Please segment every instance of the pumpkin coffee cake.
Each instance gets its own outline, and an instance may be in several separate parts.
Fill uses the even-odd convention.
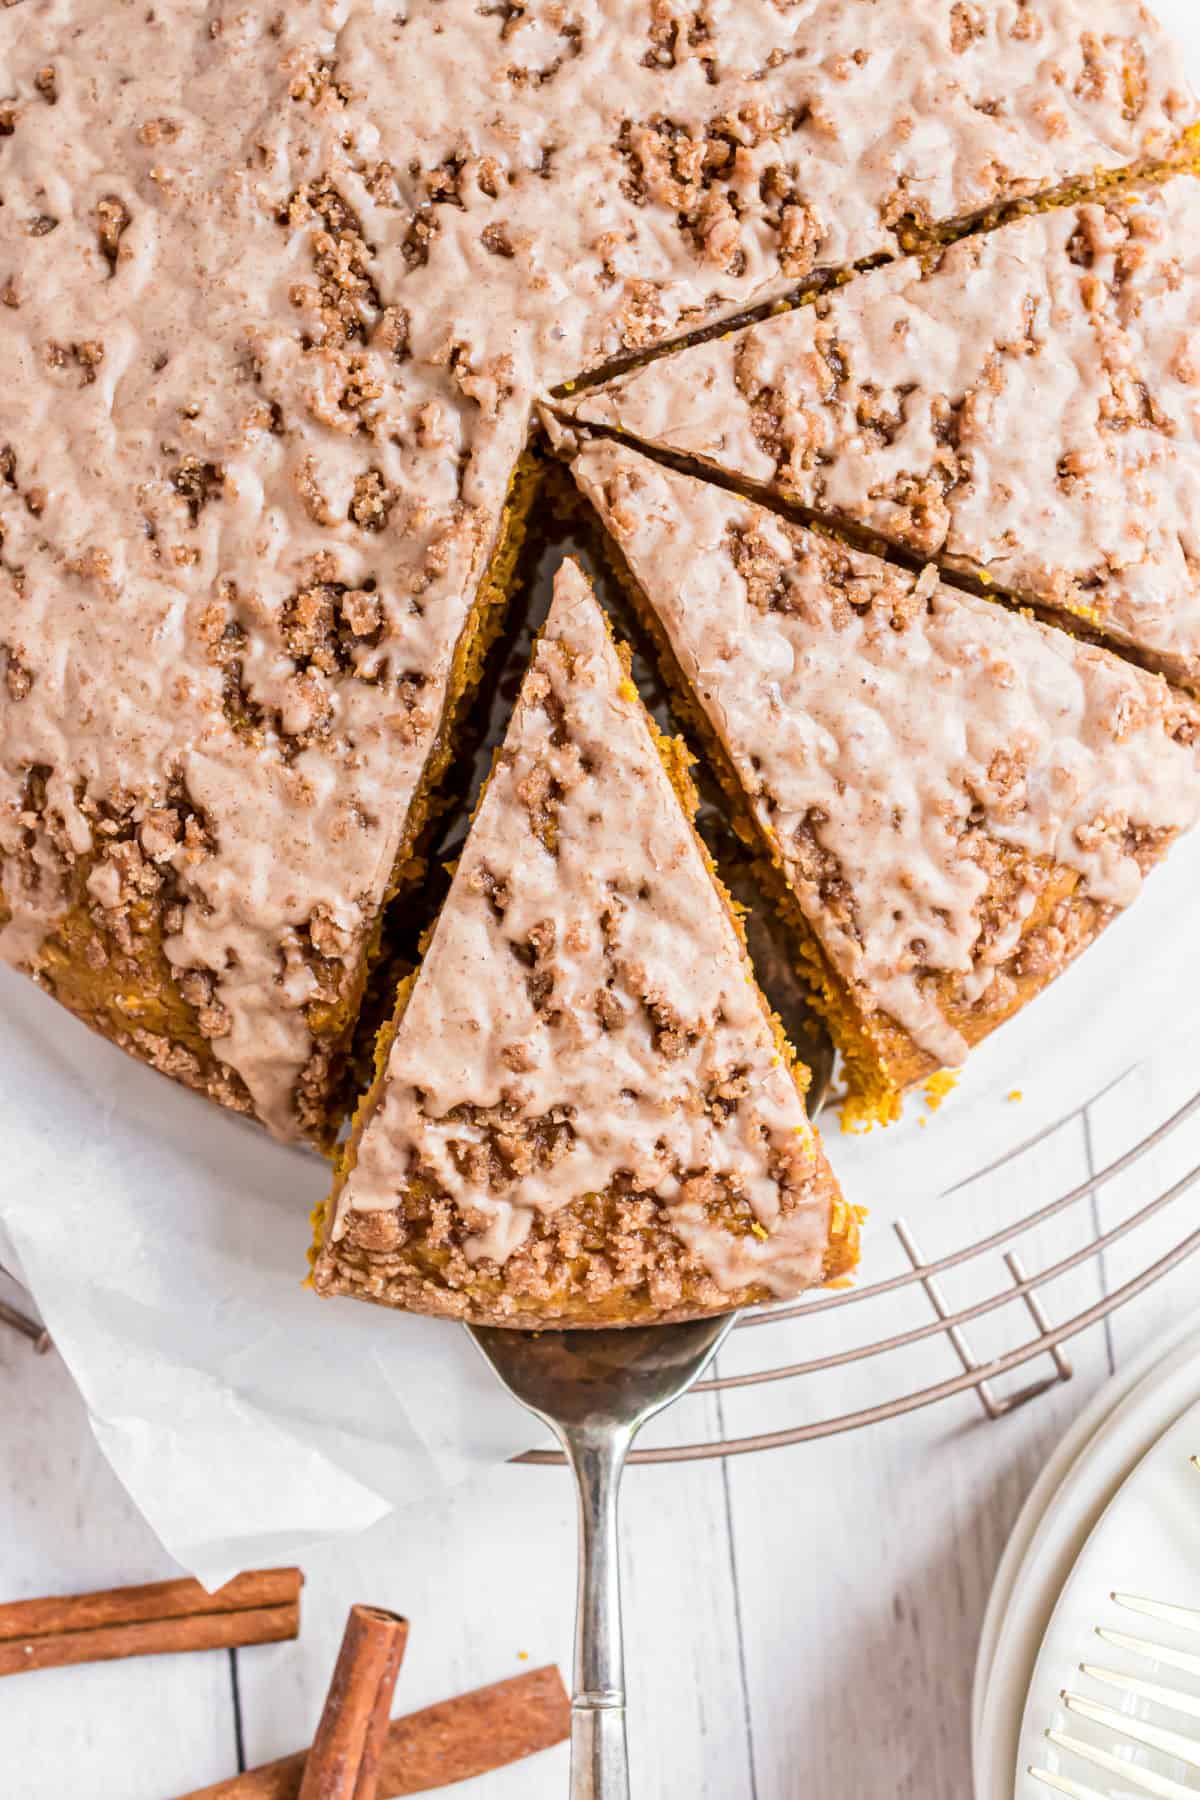
[[[778,873],[815,996],[845,1057],[858,1121],[894,1118],[905,1086],[965,1057],[969,1047],[1034,997],[1139,893],[1144,875],[1200,813],[1200,710],[1159,677],[998,603],[947,587],[930,567],[919,576],[792,522],[738,495],[662,466],[614,440],[584,443],[571,467],[612,538],[622,575],[666,654],[668,679],[704,736]]]
[[[0,950],[92,1024],[150,1063],[291,1135],[336,1129],[341,1065],[393,889],[420,876],[423,825],[505,590],[530,481],[520,466],[535,394],[679,333],[779,299],[829,272],[947,232],[1029,195],[1072,192],[1195,154],[1196,102],[1177,75],[1175,50],[1137,0],[870,0],[724,0],[691,10],[662,1],[297,0],[271,7],[212,0],[23,0],[0,8],[0,530]]]
[[[765,488],[1060,614],[1070,614],[1174,678],[1200,687],[1200,179],[1182,174],[1163,185],[1028,217],[938,251],[891,264],[797,308],[585,393],[565,411]]]
[[[598,1325],[685,1317],[788,1294],[846,1271],[856,1258],[857,1219],[841,1200],[804,1107],[805,1071],[797,1069],[754,981],[736,920],[687,815],[693,799],[682,745],[659,739],[581,572],[569,562],[558,573],[550,613],[421,967],[405,989],[324,1221],[315,1286],[409,1308],[504,1325]]]

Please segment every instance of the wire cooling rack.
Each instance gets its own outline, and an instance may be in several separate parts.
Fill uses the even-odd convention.
[[[642,1463],[670,1463],[744,1454],[799,1444],[871,1426],[973,1391],[985,1416],[994,1420],[1014,1412],[1073,1376],[1063,1345],[1109,1318],[1200,1251],[1200,1215],[1195,1204],[1200,1162],[1189,1168],[1150,1198],[1125,1204],[1107,1228],[1098,1224],[1095,1197],[1167,1145],[1200,1110],[1199,1091],[1134,1145],[1065,1193],[1029,1206],[1027,1164],[1046,1137],[1072,1123],[1068,1120],[1013,1150],[963,1184],[963,1210],[969,1210],[969,1188],[985,1176],[1005,1175],[1016,1193],[1013,1222],[961,1247],[929,1259],[910,1224],[899,1220],[892,1229],[902,1268],[896,1274],[850,1289],[744,1314],[736,1328],[739,1364],[745,1333],[760,1332],[766,1354],[753,1367],[701,1381],[691,1393],[725,1398],[768,1386],[780,1387],[780,1409],[804,1410],[821,1377],[856,1364],[882,1386],[905,1352],[939,1339],[958,1371],[928,1383],[897,1384],[897,1391],[860,1408],[769,1430],[638,1450],[630,1459]],[[771,1347],[786,1335],[789,1348],[807,1332],[829,1339],[820,1322],[835,1313],[838,1339],[849,1336],[850,1313],[855,1314],[854,1344],[796,1360],[775,1359]],[[1053,1323],[1047,1309],[1056,1285],[1079,1271],[1091,1271],[1097,1298]],[[985,1320],[1010,1321],[1014,1312],[1021,1316],[1015,1344],[985,1357],[976,1353],[970,1338]],[[1106,1286],[1106,1259],[1120,1245],[1135,1271],[1111,1289]],[[982,1296],[955,1307],[945,1296],[949,1277]],[[1031,1243],[1042,1249],[1051,1234],[1061,1241],[1052,1255],[1027,1268]],[[530,1451],[519,1461],[548,1466],[563,1462],[557,1451]],[[896,1315],[917,1301],[925,1316],[897,1331]],[[1031,1378],[1011,1391],[997,1391],[1002,1380],[1030,1368]],[[1149,1244],[1147,1227],[1160,1223]]]
[[[745,1454],[808,1442],[878,1424],[972,1391],[991,1420],[1006,1416],[1072,1377],[1063,1345],[1106,1320],[1200,1251],[1200,1163],[1191,1164],[1150,1198],[1123,1204],[1106,1227],[1099,1222],[1095,1198],[1170,1144],[1200,1112],[1200,1090],[1124,1152],[1064,1193],[1030,1207],[1027,1199],[1014,1201],[1012,1222],[947,1253],[927,1257],[912,1225],[902,1220],[893,1225],[893,1247],[902,1265],[896,1273],[860,1286],[744,1314],[736,1328],[735,1361],[754,1365],[715,1375],[694,1387],[693,1396],[715,1396],[722,1429],[709,1439],[639,1449],[631,1461],[663,1464]],[[821,1378],[858,1365],[873,1388],[891,1379],[895,1391],[860,1408],[743,1435],[724,1434],[724,1401],[767,1387],[780,1388],[780,1409],[805,1410]],[[1019,1194],[1030,1189],[1029,1161],[1048,1137],[1072,1124],[1067,1120],[1014,1149],[962,1185],[962,1212],[970,1212],[970,1187],[986,1177],[1001,1177]],[[956,1371],[932,1382],[893,1377],[904,1353],[939,1342]],[[51,1347],[45,1328],[24,1310],[21,1292],[9,1278],[11,1298],[0,1297],[0,1324],[22,1333],[40,1353]],[[1096,1298],[1054,1322],[1049,1311],[1055,1286],[1080,1271],[1091,1272]],[[779,1356],[778,1344],[819,1337],[837,1346],[794,1360]],[[971,1339],[988,1326],[1018,1340],[988,1355],[978,1354]],[[1133,1272],[1114,1287],[1106,1286],[1107,1258],[1120,1247]],[[518,1461],[547,1466],[562,1464],[557,1451],[529,1451]],[[1002,1393],[997,1384],[1026,1368],[1034,1371],[1026,1382]],[[741,1354],[750,1333],[761,1333],[762,1359]],[[952,1280],[975,1296],[956,1306],[946,1296]],[[922,1315],[896,1330],[897,1318],[915,1308]],[[1058,1241],[1052,1254],[1045,1254],[1050,1227]]]

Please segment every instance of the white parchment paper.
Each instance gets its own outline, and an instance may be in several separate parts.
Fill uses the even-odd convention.
[[[418,1503],[531,1444],[531,1420],[501,1394],[460,1327],[343,1301],[318,1301],[303,1287],[308,1211],[328,1186],[328,1170],[316,1157],[280,1147],[259,1131],[141,1068],[95,1037],[15,973],[0,969],[0,1112],[0,1257],[25,1279],[84,1395],[96,1439],[172,1556],[211,1585],[243,1567],[290,1561],[306,1543],[366,1528],[395,1507]]]
[[[19,976],[0,968],[0,1260],[23,1276],[80,1388],[100,1447],[174,1559],[213,1586],[243,1567],[287,1561],[317,1541],[363,1530],[391,1510],[420,1504],[528,1446],[538,1432],[492,1381],[460,1327],[341,1301],[319,1302],[302,1287],[310,1210],[329,1179],[319,1159],[274,1145],[259,1131],[169,1084],[94,1037]],[[1183,1034],[1200,1047],[1200,834],[1193,834],[1152,877],[1141,900],[1056,986],[976,1052],[956,1091],[934,1116],[917,1100],[897,1128],[846,1139],[827,1121],[827,1144],[850,1198],[870,1207],[875,1227],[901,1210],[912,1211],[1090,1099],[1164,1039]],[[1178,32],[1191,80],[1200,86],[1200,17],[1195,0],[1159,0],[1158,13]]]

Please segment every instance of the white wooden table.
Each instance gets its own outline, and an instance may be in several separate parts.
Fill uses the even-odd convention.
[[[985,1422],[972,1395],[869,1431],[743,1459],[631,1471],[625,1492],[625,1573],[634,1788],[642,1800],[969,1800],[968,1710],[975,1641],[993,1573],[1014,1517],[1053,1444],[1111,1370],[1198,1302],[1200,1269],[1195,1262],[1071,1347],[1075,1378],[1004,1421]],[[302,1641],[286,1646],[50,1672],[0,1682],[0,1793],[4,1800],[163,1800],[306,1742],[317,1716],[348,1604],[360,1598],[403,1609],[414,1624],[396,1707],[404,1711],[548,1660],[570,1668],[574,1575],[573,1497],[558,1471],[512,1469],[421,1523],[389,1521],[352,1545],[308,1557]],[[61,1364],[0,1330],[0,1599],[162,1578],[174,1571],[93,1446],[80,1402]],[[1083,1180],[1195,1090],[1196,1069],[1147,1067],[1050,1138],[1021,1166],[1026,1207]],[[774,1427],[797,1415],[826,1416],[863,1403],[878,1375],[858,1370],[809,1383],[800,1397],[760,1388],[732,1421],[711,1398],[690,1399],[673,1428],[687,1437]],[[562,1800],[568,1771],[565,1748],[453,1791],[467,1800]],[[1065,1317],[1148,1259],[1147,1233],[1059,1283],[1046,1299],[1052,1317]],[[1195,1120],[1128,1178],[1145,1199],[1200,1160],[1200,1125]],[[1012,1178],[1001,1173],[962,1194],[967,1237],[1013,1218]],[[982,1355],[1019,1341],[1029,1322],[996,1317],[975,1332]],[[912,1367],[919,1382],[954,1372],[944,1339],[922,1346]],[[765,1355],[757,1331],[736,1336],[725,1366]],[[1120,1199],[1111,1183],[1088,1204],[1096,1230]],[[1163,1225],[1161,1248],[1183,1228],[1177,1209]],[[814,1354],[811,1324],[796,1355]]]

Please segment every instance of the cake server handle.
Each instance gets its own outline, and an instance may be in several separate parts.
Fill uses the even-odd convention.
[[[570,1800],[629,1800],[619,1558],[618,1501],[621,1478],[634,1431],[628,1427],[607,1423],[559,1428],[560,1438],[576,1478],[579,1507],[579,1562],[571,1748]]]

